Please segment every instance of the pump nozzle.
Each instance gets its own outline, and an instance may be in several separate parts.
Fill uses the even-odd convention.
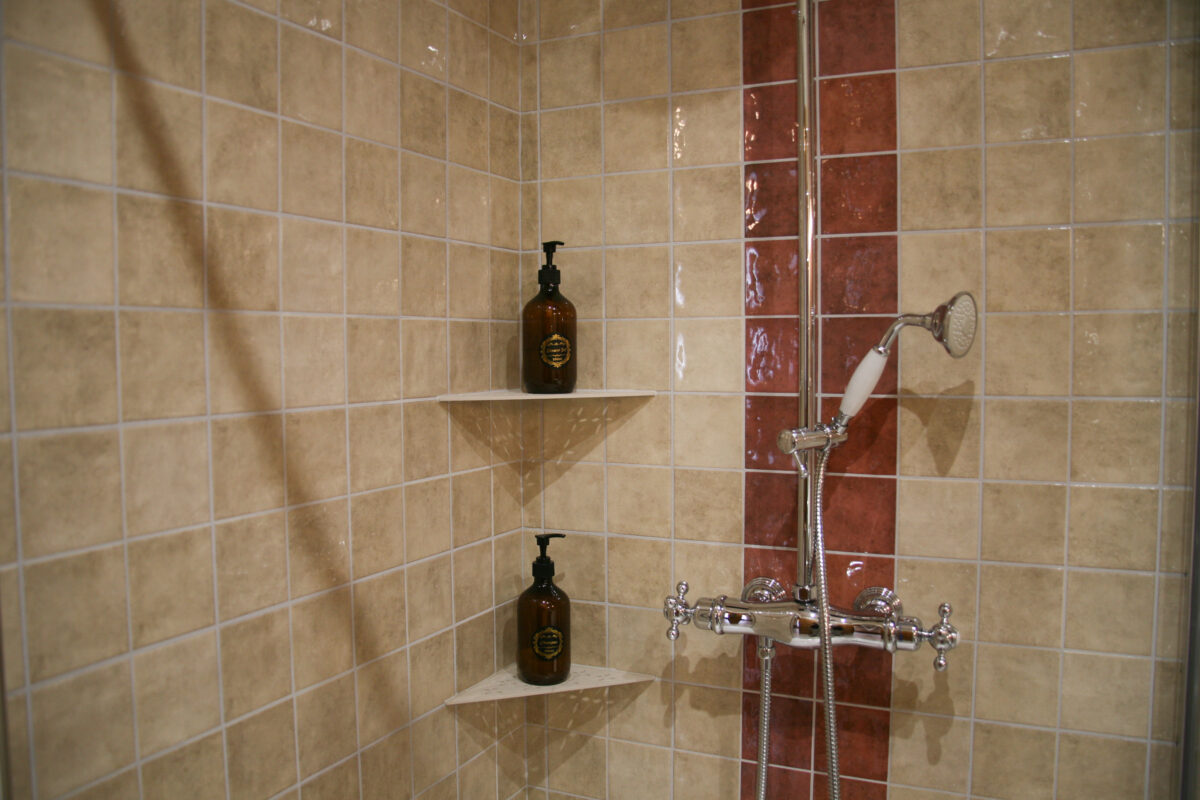
[[[542,248],[546,256],[546,267],[553,267],[553,258],[557,247],[564,246],[564,242],[555,240],[543,242]]]
[[[545,254],[545,262],[538,271],[538,279],[539,285],[544,286],[558,285],[561,281],[561,274],[558,268],[553,262],[554,255],[557,247],[565,244],[561,241],[552,240],[543,242],[542,248]]]
[[[535,538],[540,549],[540,554],[532,563],[534,578],[547,578],[552,577],[555,573],[554,563],[547,554],[547,549],[550,538],[565,538],[565,534],[536,534]]]
[[[547,558],[547,548],[549,544],[549,539],[554,538],[565,538],[565,534],[537,534],[535,538],[540,549],[539,558]]]

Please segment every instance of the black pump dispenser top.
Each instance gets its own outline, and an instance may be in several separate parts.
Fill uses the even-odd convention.
[[[561,274],[558,268],[553,263],[554,254],[557,247],[565,244],[561,241],[548,241],[543,243],[542,248],[546,257],[546,263],[538,270],[538,281],[541,286],[557,285],[561,283]]]
[[[540,549],[540,555],[533,561],[532,566],[533,576],[536,578],[551,578],[555,573],[554,561],[547,556],[547,548],[549,544],[549,539],[554,538],[565,538],[565,534],[537,534],[535,538]]]

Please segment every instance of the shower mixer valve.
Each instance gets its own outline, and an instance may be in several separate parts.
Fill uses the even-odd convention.
[[[741,600],[727,597],[699,598],[693,606],[684,598],[689,588],[687,581],[678,582],[675,595],[665,598],[663,614],[670,624],[666,636],[672,641],[678,638],[680,625],[692,624],[720,635],[729,633],[751,636],[764,636],[783,645],[805,649],[816,649],[820,643],[820,620],[816,602],[786,598],[774,593],[770,599],[761,599],[764,595],[751,591],[761,579],[754,579],[744,592]],[[940,621],[926,630],[918,618],[903,616],[903,606],[893,591],[882,587],[870,587],[859,594],[852,611],[834,607],[830,609],[830,637],[833,645],[856,645],[889,652],[918,650],[923,642],[929,642],[936,652],[934,667],[938,672],[947,668],[946,653],[957,645],[959,633],[950,623],[951,606],[944,602],[939,608]]]

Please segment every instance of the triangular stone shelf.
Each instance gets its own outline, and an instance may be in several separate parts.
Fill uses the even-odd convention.
[[[538,686],[525,683],[518,678],[516,665],[512,664],[480,682],[446,700],[445,704],[449,706],[480,702],[494,701],[590,689],[652,681],[656,678],[651,675],[593,666],[572,665],[568,679],[561,683],[548,686]]]

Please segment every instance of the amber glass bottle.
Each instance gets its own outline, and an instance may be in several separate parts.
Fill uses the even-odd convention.
[[[553,262],[555,248],[563,244],[560,240],[542,243],[547,261],[538,272],[539,292],[524,308],[522,331],[523,382],[525,392],[541,394],[568,393],[574,391],[577,367],[576,340],[576,311],[574,305],[558,291],[562,275]]]
[[[570,610],[569,597],[552,580],[555,573],[554,563],[546,554],[550,538],[563,538],[564,534],[540,534],[535,537],[541,553],[533,562],[533,584],[520,595],[517,606],[518,626],[517,659],[519,677],[525,682],[538,685],[550,685],[560,683],[568,677],[571,664],[570,635]]]

